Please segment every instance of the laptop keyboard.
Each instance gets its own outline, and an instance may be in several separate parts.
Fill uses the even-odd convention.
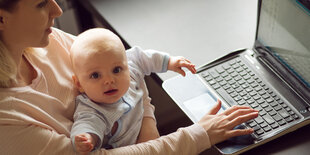
[[[222,64],[209,69],[202,72],[200,74],[205,80],[208,83],[226,100],[228,104],[233,105],[242,105],[249,106],[255,109],[259,110],[259,116],[256,118],[245,123],[249,126],[254,129],[254,134],[256,138],[261,137],[280,127],[293,122],[299,119],[299,116],[270,88],[248,67],[242,61],[240,58],[236,58]]]

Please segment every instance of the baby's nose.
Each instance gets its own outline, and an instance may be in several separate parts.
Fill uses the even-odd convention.
[[[108,76],[104,78],[104,83],[105,85],[112,84],[115,82],[114,78],[110,76]]]

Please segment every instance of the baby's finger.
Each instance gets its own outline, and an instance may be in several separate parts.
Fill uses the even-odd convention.
[[[175,71],[183,76],[185,76],[185,74],[184,70],[183,70],[180,68],[176,68],[176,70]]]
[[[83,143],[85,142],[81,143],[77,145],[81,151],[90,151],[92,149],[90,144],[88,143]]]
[[[185,67],[194,74],[196,73],[195,65],[188,62],[182,62],[181,64],[180,62],[180,67]]]
[[[86,141],[87,139],[87,138],[81,135],[77,135],[76,137],[75,135],[75,141],[82,142],[82,141]]]
[[[187,68],[192,72],[190,73],[194,74],[196,73],[196,69],[195,66],[191,66],[193,67]]]
[[[191,61],[185,58],[184,57],[184,61],[185,61],[191,64]]]

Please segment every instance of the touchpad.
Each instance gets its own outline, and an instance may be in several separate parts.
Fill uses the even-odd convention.
[[[208,112],[209,112],[212,107],[216,105],[217,99],[208,89],[204,83],[200,80],[196,74],[192,74],[188,73],[186,77],[178,76],[175,77],[164,81],[163,86],[164,89],[177,104],[186,114],[192,121],[196,123],[197,122]],[[226,108],[223,106],[222,104],[222,108]],[[219,110],[223,112],[223,109]]]
[[[215,106],[216,105],[216,101],[209,95],[211,94],[205,93],[203,94],[186,101],[183,103],[187,111],[191,113],[191,115],[196,119],[194,120],[199,121],[205,114],[211,110],[211,108]],[[219,112],[219,113],[223,111],[222,107]]]

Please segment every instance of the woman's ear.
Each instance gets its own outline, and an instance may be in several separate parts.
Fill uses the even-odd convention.
[[[4,25],[6,21],[5,15],[5,11],[1,9],[0,10],[0,30],[3,30],[4,29]]]
[[[75,85],[79,91],[80,93],[84,93],[85,92],[80,83],[77,77],[75,76],[77,75],[73,75],[72,78]]]

